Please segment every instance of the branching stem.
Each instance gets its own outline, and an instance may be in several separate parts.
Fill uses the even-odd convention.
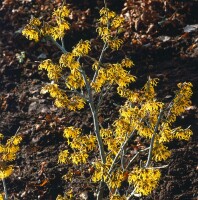
[[[107,43],[104,43],[100,56],[98,61],[99,63],[100,64],[102,60],[104,53],[108,47]],[[100,67],[98,67],[98,68],[95,72],[92,82],[92,83],[95,82],[96,78],[97,78]]]
[[[135,132],[135,128],[134,130],[131,134],[129,138],[123,143],[115,157],[111,166],[108,172],[108,174],[112,174],[111,173],[115,165],[115,163],[116,163],[119,156],[128,143],[128,142],[134,134]]]
[[[157,133],[160,122],[163,115],[163,110],[161,110],[158,117],[158,120],[155,127],[154,132],[151,139],[149,150],[149,152],[146,164],[145,163],[145,168],[147,168],[150,164],[152,158],[152,154],[153,148],[155,137]]]
[[[53,43],[54,44],[64,53],[67,53],[66,48],[65,50],[63,39],[61,39],[62,45],[61,45],[55,40],[51,37],[50,38],[50,39]]]
[[[105,155],[103,142],[100,134],[99,128],[98,113],[96,109],[95,108],[93,100],[92,90],[90,86],[90,84],[87,79],[84,70],[81,69],[80,71],[83,77],[86,87],[88,94],[89,104],[91,111],[93,119],[94,125],[94,131],[96,135],[99,148],[100,156],[103,164],[107,163],[106,162],[106,158]]]

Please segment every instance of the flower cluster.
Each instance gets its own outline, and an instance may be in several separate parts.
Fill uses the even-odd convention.
[[[82,40],[76,45],[77,46],[73,48],[72,52],[74,56],[83,56],[88,54],[91,49],[90,45],[90,41],[86,40],[87,41],[82,41]]]
[[[133,169],[133,170],[129,175],[128,180],[129,184],[133,184],[135,189],[135,193],[142,195],[149,195],[156,187],[158,183],[161,176],[159,169],[155,169],[151,168],[152,169],[138,168],[137,167]]]
[[[135,81],[136,79],[136,77],[128,73],[124,68],[125,67],[129,68],[133,66],[133,62],[128,58],[126,58],[121,61],[121,65],[120,63],[113,64],[107,63],[106,62],[105,67],[101,67],[98,71],[98,75],[95,81],[95,82],[92,83],[92,87],[96,92],[100,92],[103,85],[107,83],[111,84],[109,85],[116,84],[118,85],[118,87],[123,88],[129,85],[130,83]]]
[[[125,104],[120,111],[120,118],[113,123],[115,123],[116,133],[129,134],[129,132],[135,129],[141,137],[150,138],[153,136],[155,129],[157,123],[158,123],[160,113],[163,109],[163,116],[158,125],[157,135],[155,138],[153,153],[153,158],[156,162],[159,161],[166,160],[171,154],[167,147],[166,148],[165,143],[172,141],[174,139],[184,140],[188,140],[192,134],[192,132],[189,128],[183,129],[180,127],[173,128],[173,123],[176,119],[176,117],[182,114],[185,110],[191,103],[190,99],[192,94],[192,84],[188,83],[178,84],[179,89],[177,92],[175,97],[169,105],[166,105],[162,102],[156,101],[156,93],[154,88],[157,84],[157,79],[149,79],[143,88],[139,92],[137,91],[133,93],[130,90],[123,88],[122,92],[118,87],[118,92],[122,97],[126,97],[130,103]]]
[[[97,29],[98,34],[99,34],[103,41],[109,45],[111,49],[115,50],[119,49],[122,44],[123,44],[123,40],[119,39],[117,36],[118,33],[124,22],[124,18],[117,15],[116,14],[115,12],[111,11],[107,8],[103,8],[100,10],[100,14],[99,25]]]
[[[68,150],[66,150],[62,151],[59,155],[59,163],[72,163],[76,165],[77,165],[88,162],[87,161],[88,155],[89,152],[93,151],[96,147],[96,137],[93,135],[84,135],[86,136],[81,135],[81,129],[72,127],[66,127],[64,131],[64,135],[63,135],[67,140],[68,145],[72,148],[73,152],[74,153],[69,153]]]
[[[24,36],[31,40],[35,40],[37,43],[41,37],[49,36],[53,38],[55,40],[63,38],[67,30],[68,31],[70,29],[70,25],[68,21],[65,19],[69,17],[70,11],[67,6],[61,6],[61,7],[54,11],[50,22],[45,22],[41,27],[41,22],[38,18],[34,18],[30,20],[29,24],[26,25],[23,30],[22,33]]]
[[[57,84],[52,83],[47,85],[42,88],[41,93],[44,94],[48,92],[49,92],[51,97],[55,98],[55,104],[57,107],[64,108],[68,108],[70,110],[79,110],[83,108],[84,108],[85,100],[82,98],[78,96],[73,96],[69,98],[63,90],[61,90]]]
[[[58,80],[61,76],[62,68],[58,65],[53,64],[52,60],[48,59],[49,60],[45,60],[40,64],[38,69],[40,70],[45,69],[48,73],[47,75],[50,80],[58,81]]]
[[[0,179],[3,179],[8,177],[12,174],[13,170],[13,166],[11,165],[7,165],[7,161],[8,162],[12,161],[16,159],[16,154],[19,150],[19,145],[22,139],[21,136],[16,135],[7,140],[6,144],[2,144],[2,141],[4,137],[3,134],[0,133]]]
[[[171,107],[169,119],[168,118],[169,123],[174,122],[175,122],[177,116],[179,116],[186,111],[184,110],[191,105],[191,101],[190,99],[192,95],[192,83],[188,82],[183,82],[185,83],[180,83],[177,85],[179,89],[180,90],[176,91],[176,96],[173,101]]]
[[[41,22],[38,18],[34,18],[30,20],[29,24],[26,25],[22,31],[22,34],[30,40],[36,40],[34,41],[38,42],[40,37],[40,32],[39,28],[41,24]]]

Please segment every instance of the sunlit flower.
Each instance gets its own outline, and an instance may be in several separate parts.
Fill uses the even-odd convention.
[[[135,189],[135,193],[137,193],[143,195],[148,195],[157,187],[159,180],[161,176],[159,169],[155,169],[149,168],[150,169],[140,168],[134,168],[132,172],[129,175],[128,180],[129,184],[133,184]]]
[[[124,173],[119,169],[115,171],[116,172],[111,173],[111,178],[108,179],[107,183],[110,188],[120,188],[121,186],[122,181],[123,183],[124,177]]]
[[[74,89],[83,88],[85,86],[85,82],[80,72],[76,70],[71,70],[71,74],[67,76],[66,81],[66,86],[70,89]]]
[[[116,29],[123,25],[124,19],[123,17],[117,16],[114,18],[113,19],[111,23],[112,28]]]
[[[70,154],[68,150],[63,150],[65,151],[61,151],[59,154],[58,159],[58,163],[63,163],[65,164],[69,163],[70,160],[69,157]]]
[[[81,151],[79,152],[75,152],[71,154],[71,157],[72,163],[78,165],[79,164],[86,163],[88,158],[88,155],[86,151]]]
[[[0,165],[0,179],[4,179],[10,176],[13,172],[13,168],[11,165],[5,168],[2,168]]]
[[[47,75],[50,80],[52,80],[57,81],[61,76],[62,68],[58,65],[53,64],[53,63],[50,59],[46,59],[48,60],[45,60],[40,64],[38,69],[40,70],[44,69],[48,72]]]
[[[66,6],[62,6],[60,7],[53,12],[53,16],[57,17],[64,18],[69,16],[70,12],[69,8]]]
[[[40,32],[38,26],[42,25],[41,24],[41,21],[37,18],[32,18],[29,23],[29,24],[26,25],[22,31],[22,34],[27,38],[30,40],[36,40],[34,41],[38,42],[40,37]]]
[[[121,62],[122,67],[130,68],[134,66],[133,60],[132,62],[129,58],[124,58]]]
[[[72,126],[70,127],[68,127],[64,129],[64,134],[62,135],[66,138],[75,138],[81,134],[81,129],[80,128],[76,128]]]
[[[163,161],[167,159],[171,156],[171,153],[166,146],[165,146],[161,143],[157,144],[154,144],[153,151],[153,160],[157,161],[155,162]]]
[[[83,56],[88,54],[91,49],[90,45],[90,41],[86,40],[87,41],[82,41],[82,40],[76,45],[77,46],[73,48],[72,53],[76,56]]]

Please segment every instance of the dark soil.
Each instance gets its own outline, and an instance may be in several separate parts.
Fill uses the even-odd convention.
[[[55,200],[58,195],[73,186],[77,193],[80,187],[88,191],[92,190],[79,182],[74,186],[60,179],[67,171],[68,166],[57,164],[57,154],[67,146],[62,136],[63,127],[74,125],[82,128],[85,132],[90,130],[92,123],[90,112],[87,108],[82,112],[70,112],[54,107],[51,97],[40,94],[41,87],[48,82],[45,73],[37,70],[38,64],[44,57],[56,59],[60,54],[59,50],[51,44],[35,43],[27,40],[21,35],[21,31],[32,15],[47,18],[52,10],[59,5],[61,1],[39,0],[31,1],[5,0],[0,3],[0,122],[0,131],[9,137],[17,132],[22,135],[23,139],[20,152],[14,165],[14,174],[6,180],[10,199],[17,200],[38,200]],[[173,96],[177,83],[187,81],[191,81],[193,85],[193,106],[188,109],[185,115],[180,117],[178,124],[184,127],[191,125],[194,134],[188,143],[175,141],[168,145],[172,152],[172,157],[167,161],[168,167],[162,170],[163,176],[157,189],[148,197],[139,199],[172,200],[193,200],[198,199],[198,130],[198,41],[198,29],[185,33],[183,28],[190,24],[198,24],[198,19],[195,13],[198,8],[197,1],[175,3],[167,1],[169,4],[189,11],[182,14],[181,23],[176,25],[172,21],[166,26],[155,28],[155,32],[148,35],[145,22],[136,30],[132,27],[129,31],[128,41],[122,49],[133,59],[136,65],[132,72],[139,78],[133,86],[139,88],[146,82],[148,76],[159,78],[158,95],[160,99],[167,99]],[[85,1],[70,1],[70,7],[75,11],[74,16],[78,23],[72,25],[72,34],[66,37],[68,49],[82,38],[90,39],[95,35],[92,23],[94,19],[98,17],[98,8],[101,8],[103,1]],[[104,106],[101,114],[102,118],[108,117],[115,118],[117,110],[113,103],[116,102],[114,89],[108,94],[106,102],[108,106]],[[120,13],[125,1],[115,1],[115,3],[109,3],[110,7]],[[20,64],[17,55],[24,51],[26,56]],[[89,191],[89,199],[94,199],[93,194]],[[133,31],[137,31],[136,38],[134,41]],[[163,40],[163,36],[170,36],[168,40]],[[140,40],[142,34],[147,40]],[[4,190],[0,182],[0,190]],[[111,54],[106,56],[111,60]],[[79,24],[83,24],[84,30]]]

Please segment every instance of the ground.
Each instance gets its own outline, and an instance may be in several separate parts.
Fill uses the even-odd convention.
[[[14,174],[6,180],[10,199],[18,199],[23,200],[30,199],[55,200],[58,194],[62,194],[64,190],[74,186],[60,179],[67,170],[66,166],[57,164],[58,153],[65,148],[66,144],[62,136],[63,127],[70,125],[75,125],[87,131],[92,125],[91,115],[88,110],[76,113],[58,109],[53,105],[53,101],[49,96],[41,95],[40,91],[43,85],[48,82],[45,73],[37,70],[39,62],[46,58],[57,58],[60,54],[59,50],[51,44],[37,43],[31,42],[21,35],[21,31],[32,15],[46,19],[50,15],[50,11],[59,6],[61,1],[53,1],[5,0],[0,3],[0,25],[1,29],[0,48],[0,131],[8,137],[18,132],[23,138],[20,152],[15,163]],[[198,110],[197,106],[198,92],[198,27],[198,19],[195,13],[198,8],[197,1],[177,2],[167,1],[166,12],[162,8],[162,1],[153,1],[151,10],[155,17],[147,21],[137,18],[145,9],[144,4],[138,11],[130,12],[135,7],[132,1],[116,1],[115,4],[108,3],[110,7],[125,16],[129,13],[136,14],[136,21],[131,18],[126,29],[126,41],[122,51],[118,52],[118,56],[122,55],[123,50],[133,59],[135,66],[132,72],[138,77],[137,81],[132,87],[140,88],[145,82],[149,76],[159,78],[158,97],[162,99],[168,99],[173,97],[177,83],[187,81],[193,82],[193,89],[192,106],[188,108],[185,115],[181,116],[178,123],[184,127],[191,125],[194,134],[188,142],[173,142],[168,146],[172,151],[171,158],[167,161],[168,167],[162,170],[163,176],[157,189],[148,197],[142,197],[141,199],[170,200],[174,199],[183,200],[198,199],[198,165],[197,161],[198,155],[197,133],[198,123]],[[69,48],[82,38],[90,39],[94,36],[92,22],[98,15],[98,9],[103,5],[103,1],[90,2],[85,1],[68,1],[74,11],[73,15],[77,23],[72,24],[72,34],[65,39]],[[115,118],[117,110],[115,104],[117,100],[113,90],[108,94],[106,102],[108,106],[103,106],[102,119],[109,116]],[[81,187],[85,191],[89,191],[89,199],[94,199],[91,189],[79,182],[76,191]],[[159,18],[158,14],[166,16],[160,21],[163,25],[155,22]],[[25,52],[25,58],[20,61],[21,52]],[[195,24],[194,28],[187,26]],[[113,59],[110,54],[108,59]],[[0,183],[0,188],[4,189]]]

